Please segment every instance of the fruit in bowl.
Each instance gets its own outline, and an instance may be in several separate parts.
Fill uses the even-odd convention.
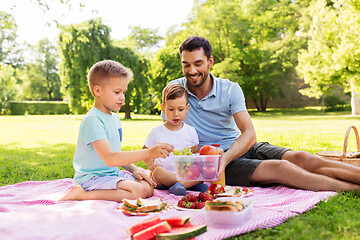
[[[219,155],[219,153],[218,149],[214,146],[209,145],[205,145],[201,147],[200,150],[200,155]]]
[[[217,169],[212,165],[204,165],[203,167],[202,165],[201,172],[202,176],[206,179],[214,179],[216,175]]]
[[[191,180],[196,180],[200,175],[200,169],[199,165],[195,164],[192,164],[189,168],[185,173],[185,175],[186,179]]]

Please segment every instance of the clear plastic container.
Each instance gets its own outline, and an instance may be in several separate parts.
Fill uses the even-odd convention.
[[[218,171],[218,167],[219,159],[220,155],[202,155],[194,154],[192,155],[173,155],[173,159],[175,162],[175,168],[176,176],[178,181],[212,181],[216,179],[216,175]]]
[[[237,212],[227,211],[221,211],[205,210],[205,208],[202,209],[206,223],[208,227],[221,228],[233,228],[240,227],[252,218],[253,214],[253,209],[254,201],[250,198],[240,198],[222,197],[215,200],[226,201],[230,200],[235,201],[242,201],[245,205],[245,209],[241,211]]]

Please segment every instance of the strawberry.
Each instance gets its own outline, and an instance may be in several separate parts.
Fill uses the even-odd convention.
[[[187,202],[182,200],[181,199],[178,203],[178,207],[185,208],[186,208],[186,206]]]
[[[200,209],[204,207],[205,206],[205,202],[197,202],[195,207],[196,209]]]

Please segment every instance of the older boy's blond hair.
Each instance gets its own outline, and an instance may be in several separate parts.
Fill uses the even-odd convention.
[[[171,100],[185,96],[186,100],[186,103],[188,103],[188,93],[186,89],[182,84],[178,83],[174,83],[174,84],[167,85],[163,90],[162,95],[162,102],[165,106],[167,100]]]
[[[97,85],[99,86],[103,85],[107,83],[111,77],[121,77],[125,78],[129,81],[132,79],[133,75],[132,71],[128,68],[124,67],[121,63],[111,60],[105,60],[98,62],[91,67],[88,73],[88,84],[91,92],[94,97],[93,87]]]

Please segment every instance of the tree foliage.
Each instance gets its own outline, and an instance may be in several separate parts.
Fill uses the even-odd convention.
[[[356,0],[336,0],[331,4],[324,0],[317,0],[312,3],[310,9],[310,14],[312,18],[309,34],[308,49],[302,50],[299,56],[299,64],[297,68],[298,73],[304,78],[305,83],[309,84],[309,88],[303,90],[303,93],[309,96],[319,97],[324,94],[326,95],[330,94],[334,91],[336,86],[343,87],[345,91],[359,91],[360,81],[360,1]]]
[[[134,73],[134,79],[129,83],[125,106],[126,117],[130,118],[131,105],[138,110],[142,110],[147,103],[142,97],[148,96],[147,91],[148,86],[146,77],[143,73],[147,71],[146,62],[139,58],[132,50],[125,48],[120,48],[113,45],[110,36],[110,28],[102,23],[101,19],[93,19],[79,24],[66,26],[62,26],[59,40],[62,58],[60,66],[60,73],[62,84],[62,91],[70,100],[71,111],[75,113],[85,113],[93,104],[93,98],[89,90],[87,80],[87,74],[91,66],[97,62],[106,59],[110,59],[121,62],[125,66],[131,68]]]
[[[62,100],[60,89],[61,84],[60,79],[58,72],[58,55],[57,48],[47,39],[41,39],[37,45],[33,47],[34,62],[26,64],[25,67],[23,77],[22,94],[25,99],[38,100]]]
[[[14,99],[16,92],[16,81],[15,76],[14,69],[11,65],[0,64],[0,114],[5,113],[6,110],[9,106],[10,101]]]

